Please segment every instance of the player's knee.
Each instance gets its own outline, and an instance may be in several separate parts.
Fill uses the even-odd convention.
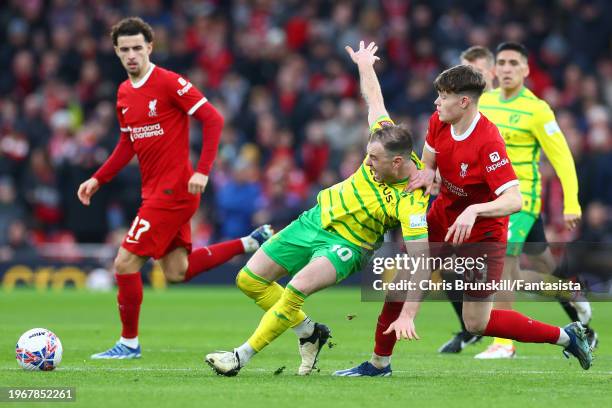
[[[128,257],[118,254],[115,259],[114,262],[114,268],[117,274],[127,274],[135,272],[131,269],[131,263]]]
[[[253,279],[243,270],[245,269],[241,269],[237,275],[235,281],[236,285],[242,292],[248,296],[250,296],[252,292],[251,286],[252,288],[251,280]]]
[[[483,334],[486,328],[488,322],[476,317],[464,316],[463,321],[467,331],[472,334],[479,335]]]
[[[256,299],[263,290],[265,290],[268,285],[257,279],[246,272],[244,268],[237,274],[235,282],[238,288],[246,295],[251,298]]]
[[[185,278],[185,272],[175,271],[164,272],[164,274],[167,282],[173,284],[180,283],[184,282]]]

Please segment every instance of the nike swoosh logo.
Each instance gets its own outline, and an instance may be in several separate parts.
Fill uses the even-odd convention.
[[[136,240],[134,240],[128,237],[127,239],[126,237],[126,242],[131,243],[138,243],[138,241]]]
[[[129,107],[122,109],[122,111],[121,111],[124,116],[125,114],[129,109]]]

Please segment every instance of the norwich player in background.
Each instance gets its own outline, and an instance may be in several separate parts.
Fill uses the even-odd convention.
[[[556,171],[562,185],[564,194],[564,216],[567,228],[573,230],[580,220],[581,210],[578,201],[578,188],[574,162],[564,137],[556,122],[554,114],[546,102],[536,97],[523,83],[529,74],[527,49],[521,43],[501,43],[497,48],[495,59],[487,48],[475,46],[462,53],[462,63],[471,65],[482,73],[491,87],[496,73],[500,87],[482,95],[479,110],[497,125],[506,143],[508,154],[520,182],[523,204],[521,212],[511,215],[504,275],[529,280],[526,271],[520,272],[518,256],[524,251],[536,271],[550,275],[554,273],[556,266],[545,236],[541,214],[541,180],[539,172],[540,153],[542,149]],[[590,346],[595,347],[597,343],[597,335],[588,325],[591,318],[591,307],[587,301],[573,302],[559,298],[560,303],[572,321],[580,321],[585,326]],[[481,359],[510,358],[515,355],[515,348],[511,340],[495,338],[493,344],[475,357]],[[479,340],[464,330],[440,348],[440,352],[460,352],[465,345]],[[512,302],[505,300],[496,303],[496,307],[502,309],[512,309]],[[459,302],[455,302],[455,311],[460,310]],[[523,248],[525,242],[532,244]]]
[[[485,93],[494,89],[495,71],[495,58],[492,52],[488,48],[481,46],[473,46],[462,52],[460,57],[462,65],[470,65],[483,75],[486,83]]]

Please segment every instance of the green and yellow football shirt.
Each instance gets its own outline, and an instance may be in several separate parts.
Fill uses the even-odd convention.
[[[506,144],[507,152],[520,183],[520,188],[523,198],[523,210],[537,216],[541,210],[541,175],[538,168],[542,149],[554,168],[562,184],[564,195],[564,214],[581,214],[581,209],[578,200],[578,185],[574,161],[564,136],[557,123],[553,112],[546,102],[538,98],[528,89],[524,87],[516,97],[508,100],[501,100],[501,92],[499,88],[485,93],[480,97],[479,110],[497,126]]]
[[[427,237],[426,213],[429,197],[424,195],[421,188],[411,193],[403,191],[410,180],[405,179],[393,184],[389,184],[376,181],[370,168],[364,160],[358,170],[345,180],[320,192],[317,199],[321,209],[321,220],[323,228],[331,228],[344,238],[353,243],[368,249],[378,248],[382,242],[385,231],[401,225],[404,240],[413,240]],[[387,117],[382,117],[371,128],[375,130],[386,123],[394,123]],[[419,170],[425,166],[413,151],[410,158]]]

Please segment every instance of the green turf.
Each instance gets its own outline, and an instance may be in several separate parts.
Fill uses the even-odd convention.
[[[372,347],[373,328],[380,304],[361,303],[358,290],[346,288],[331,290],[312,296],[306,303],[306,313],[332,327],[334,347],[323,349],[319,373],[305,378],[294,375],[299,364],[295,336],[289,331],[256,358],[234,378],[217,377],[202,361],[205,353],[219,349],[228,349],[241,344],[255,327],[262,313],[235,288],[209,287],[205,288],[175,288],[162,292],[146,291],[142,313],[140,336],[143,352],[143,359],[126,361],[90,361],[87,356],[111,346],[119,335],[115,295],[72,291],[40,293],[24,290],[0,294],[0,386],[71,386],[77,388],[77,402],[52,404],[56,406],[112,407],[214,406],[223,407],[317,407],[398,406],[407,407],[430,406],[501,407],[505,406],[536,407],[548,406],[595,407],[612,406],[612,303],[595,303],[593,325],[599,332],[601,341],[592,370],[583,371],[576,360],[563,359],[560,347],[545,345],[519,345],[517,359],[500,361],[476,361],[472,356],[484,346],[471,346],[460,355],[442,356],[435,352],[457,326],[449,303],[425,302],[416,324],[421,341],[399,344],[393,361],[394,377],[382,379],[330,377],[333,370],[352,366],[367,359]],[[14,356],[14,346],[21,333],[33,327],[46,327],[58,334],[64,346],[64,358],[60,368],[52,372],[26,372],[18,369]],[[519,303],[518,309],[538,319],[560,325],[567,323],[562,309],[556,303]],[[284,365],[285,370],[277,376],[273,372]],[[348,314],[357,316],[349,321]]]

